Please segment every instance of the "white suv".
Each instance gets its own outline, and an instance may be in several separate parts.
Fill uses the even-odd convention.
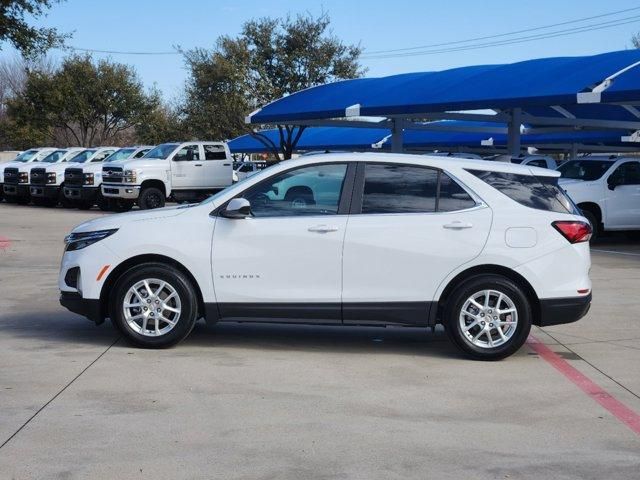
[[[103,217],[79,225],[67,238],[59,279],[62,305],[99,323],[108,316],[130,341],[142,347],[168,347],[187,337],[199,317],[208,321],[297,322],[337,325],[402,325],[431,327],[441,322],[456,345],[475,358],[496,359],[513,354],[525,341],[532,324],[543,326],[576,321],[588,311],[591,297],[589,237],[591,228],[558,186],[556,171],[504,163],[436,157],[386,154],[329,154],[289,160],[254,175],[199,204]]]
[[[602,230],[608,231],[617,230],[640,231],[640,159],[635,157],[595,156],[582,158],[565,162],[558,169],[563,177],[559,181],[560,185],[577,205],[593,226],[594,237]]]

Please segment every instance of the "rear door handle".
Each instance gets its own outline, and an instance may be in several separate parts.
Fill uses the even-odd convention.
[[[203,166],[201,165],[203,164],[194,164],[194,166],[199,167]]]
[[[447,229],[458,230],[459,230],[471,228],[474,226],[470,223],[466,222],[454,221],[454,222],[443,225],[443,228]]]
[[[223,166],[229,166],[232,164],[228,163],[224,163],[226,164],[223,164]]]
[[[308,230],[310,232],[322,233],[335,232],[339,230],[338,227],[325,225],[317,225],[315,226],[309,227]]]

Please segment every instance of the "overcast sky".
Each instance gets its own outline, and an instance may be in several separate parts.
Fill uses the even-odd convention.
[[[104,50],[156,52],[172,51],[174,44],[184,48],[213,46],[219,34],[236,35],[245,21],[260,16],[282,16],[304,12],[319,14],[323,9],[331,15],[333,33],[348,43],[360,43],[367,52],[408,48],[453,42],[560,23],[640,6],[639,2],[621,0],[605,2],[592,0],[538,0],[534,2],[497,0],[479,1],[468,0],[432,1],[391,0],[380,1],[326,0],[322,2],[302,0],[235,0],[206,1],[184,0],[177,2],[145,0],[69,0],[61,4],[55,4],[49,15],[39,23],[74,33],[68,44],[75,47]],[[632,34],[640,30],[640,9],[615,15],[495,39],[479,40],[470,43],[479,44],[554,32],[610,22],[629,22],[625,24],[577,34],[537,40],[532,42],[434,54],[363,60],[370,77],[404,72],[436,70],[458,66],[489,63],[501,63],[548,56],[583,55],[630,48]],[[110,58],[135,66],[144,83],[149,86],[156,84],[168,98],[180,93],[186,75],[180,55],[131,55],[111,54]],[[8,45],[3,44],[0,57],[14,55]],[[429,47],[430,50],[469,45],[456,44],[443,47]],[[65,53],[53,51],[52,56],[58,58]]]

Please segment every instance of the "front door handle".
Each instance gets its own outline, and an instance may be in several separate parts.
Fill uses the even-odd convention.
[[[194,164],[194,166],[199,167],[203,166],[201,165],[203,164]]]
[[[473,226],[471,223],[458,221],[454,221],[454,222],[443,225],[443,228],[447,229],[458,230],[472,228]]]
[[[325,225],[317,225],[315,226],[309,227],[308,230],[310,232],[323,233],[334,232],[338,231],[338,227]]]

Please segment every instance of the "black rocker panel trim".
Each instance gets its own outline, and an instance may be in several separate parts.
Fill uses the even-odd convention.
[[[427,326],[429,322],[429,315],[431,308],[435,302],[359,302],[357,303],[225,303],[213,304],[205,304],[205,310],[209,321],[223,320],[232,321],[292,323],[340,324],[351,325],[400,325]]]

